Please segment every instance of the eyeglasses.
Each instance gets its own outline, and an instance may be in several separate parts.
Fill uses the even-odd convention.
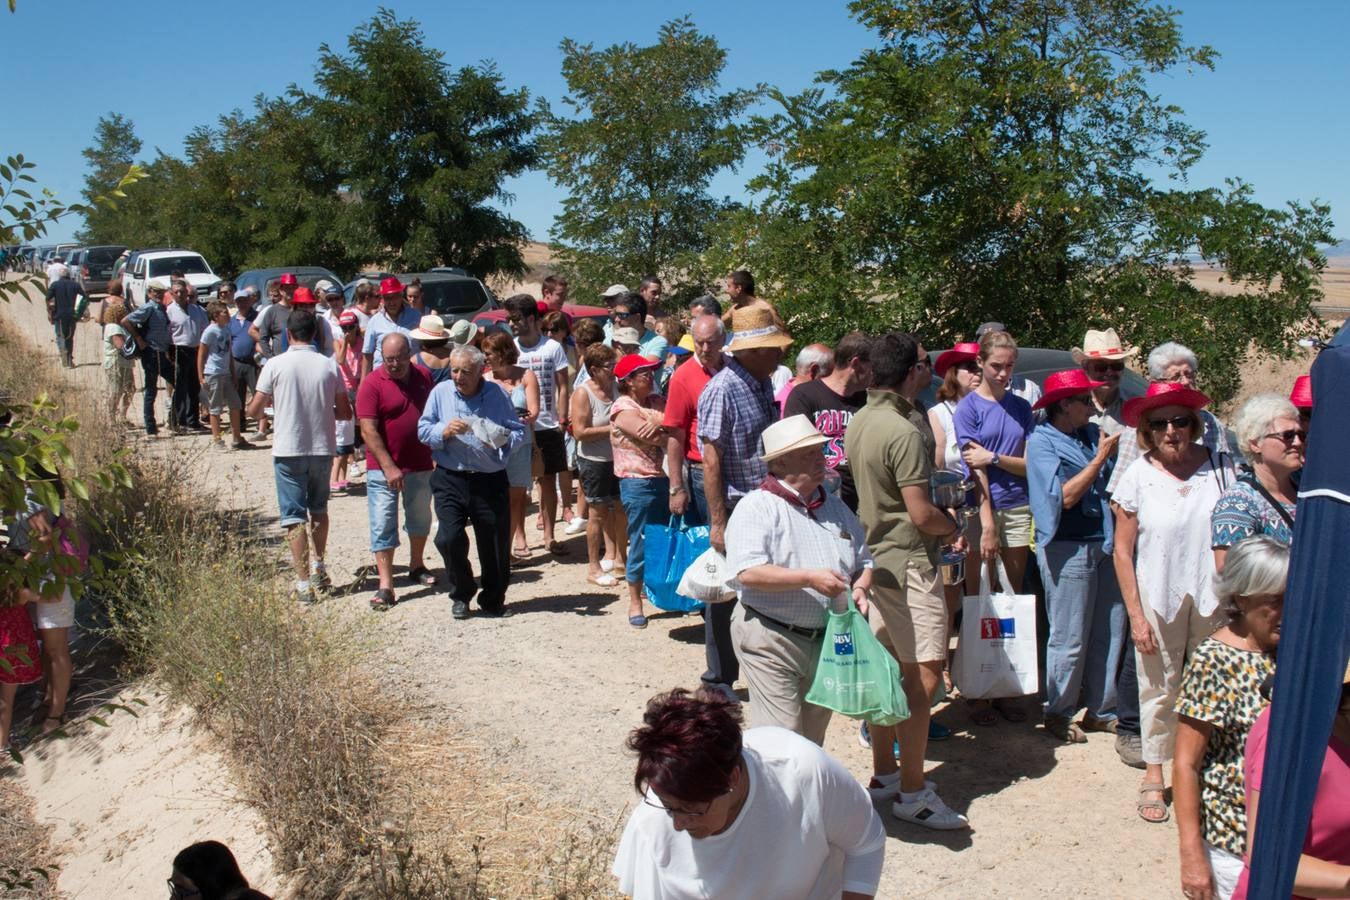
[[[1180,383],[1185,382],[1187,383],[1195,381],[1195,376],[1193,372],[1187,370],[1185,371],[1176,372],[1166,376],[1160,380],[1165,383]]]
[[[1174,417],[1157,419],[1150,419],[1148,425],[1151,430],[1157,432],[1165,432],[1169,426],[1178,431],[1185,429],[1190,428],[1192,424],[1192,419],[1188,416],[1178,416]]]
[[[1113,362],[1089,362],[1086,367],[1092,371],[1119,373],[1124,371],[1125,365],[1123,361],[1117,361]]]
[[[1296,440],[1306,444],[1307,440],[1307,432],[1302,429],[1287,429],[1282,431],[1265,434],[1263,438],[1276,438],[1283,442],[1286,446],[1292,446]]]
[[[611,318],[616,320],[619,319],[631,317],[635,315],[635,313],[626,311],[614,310],[611,316]]]

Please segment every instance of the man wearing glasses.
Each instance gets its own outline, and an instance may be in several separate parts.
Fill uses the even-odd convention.
[[[629,293],[616,298],[611,316],[612,326],[610,345],[614,344],[613,336],[623,329],[634,329],[638,334],[638,353],[652,359],[663,360],[668,348],[668,341],[654,330],[646,327],[646,320],[648,308],[645,300],[639,294]]]

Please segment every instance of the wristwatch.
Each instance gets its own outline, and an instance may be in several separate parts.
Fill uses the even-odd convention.
[[[997,452],[993,452],[992,455],[991,465],[996,466],[999,464],[1000,458],[999,454]]]
[[[682,486],[674,487],[669,489],[669,495],[673,497],[681,493],[683,493],[687,490]]]

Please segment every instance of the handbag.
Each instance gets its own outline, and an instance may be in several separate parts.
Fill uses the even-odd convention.
[[[867,621],[859,612],[850,595],[846,612],[830,612],[814,677],[805,698],[807,702],[880,726],[892,725],[909,717],[910,712],[902,686],[898,663],[874,635]]]
[[[963,619],[954,669],[955,681],[963,696],[972,699],[994,699],[1025,696],[1036,692],[1038,688],[1036,597],[1031,594],[1015,595],[1010,588],[1002,561],[998,559],[997,568],[1001,590],[995,594],[990,589],[988,564],[981,564],[980,593],[963,599]]]
[[[699,600],[679,594],[678,587],[682,575],[700,554],[710,546],[708,526],[686,527],[681,516],[672,516],[666,525],[648,524],[643,529],[644,552],[644,583],[649,598],[656,607],[667,611],[687,613],[702,609],[703,603]]]
[[[717,603],[736,599],[736,590],[730,585],[731,575],[727,570],[726,558],[714,548],[710,546],[685,567],[677,588],[678,594],[708,603]]]

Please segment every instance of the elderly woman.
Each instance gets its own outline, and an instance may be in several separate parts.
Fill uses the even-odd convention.
[[[1238,443],[1251,467],[1225,492],[1216,505],[1211,518],[1212,542],[1217,570],[1222,572],[1229,547],[1253,535],[1266,535],[1286,545],[1291,544],[1297,498],[1294,476],[1303,466],[1307,434],[1300,423],[1298,411],[1291,402],[1276,393],[1253,396],[1242,405],[1233,421]]]
[[[510,335],[501,331],[493,331],[482,338],[482,350],[486,365],[485,377],[506,391],[524,429],[524,440],[512,450],[506,466],[510,497],[510,517],[512,536],[511,559],[516,562],[528,560],[530,556],[524,525],[525,509],[532,483],[533,424],[539,413],[540,401],[538,380],[531,369],[517,365],[519,350]]]
[[[1266,704],[1260,688],[1273,671],[1289,564],[1289,546],[1267,536],[1247,538],[1233,546],[1215,591],[1230,620],[1199,646],[1188,660],[1176,709],[1178,716],[1173,781],[1180,844],[1181,884],[1184,896],[1198,900],[1229,900],[1241,874],[1246,846],[1245,798],[1243,788],[1244,750],[1251,727]]]
[[[727,569],[737,583],[739,603],[733,612],[731,634],[743,675],[750,689],[751,721],[755,726],[776,725],[797,732],[820,745],[832,712],[804,701],[816,671],[828,614],[833,604],[841,610],[849,592],[865,614],[874,564],[861,523],[838,496],[822,488],[826,470],[823,447],[831,439],[819,432],[805,415],[796,415],[770,425],[763,431],[763,458],[770,472],[758,489],[749,492],[737,505],[726,528]]]
[[[884,860],[886,832],[867,794],[842,765],[806,739],[778,728],[753,728],[741,733],[739,710],[732,700],[706,690],[693,695],[678,689],[652,699],[626,746],[638,755],[634,784],[642,800],[629,818],[612,867],[620,893],[638,900],[748,897],[861,899],[875,896]]]
[[[582,493],[587,505],[587,543],[588,564],[587,581],[601,587],[615,587],[616,578],[602,567],[602,557],[607,544],[616,544],[616,530],[622,517],[619,482],[615,475],[611,434],[611,412],[616,396],[616,382],[614,371],[617,355],[613,349],[601,343],[594,343],[587,346],[582,358],[589,377],[573,394],[570,401],[571,430],[577,444],[577,465]]]
[[[1209,403],[1206,395],[1178,383],[1154,382],[1144,396],[1127,401],[1122,410],[1127,424],[1136,427],[1136,439],[1144,451],[1120,480],[1111,497],[1115,513],[1114,564],[1129,617],[1137,670],[1145,773],[1137,801],[1137,812],[1146,822],[1165,822],[1169,817],[1164,798],[1163,768],[1172,758],[1176,719],[1174,708],[1185,658],[1224,621],[1213,592],[1214,557],[1210,547],[1210,517],[1221,494],[1234,482],[1234,471],[1195,440],[1202,428],[1198,411]]]
[[[113,422],[125,423],[135,387],[132,360],[123,355],[123,349],[131,339],[129,332],[121,325],[121,321],[127,314],[125,303],[121,296],[122,289],[120,280],[109,284],[110,293],[103,305],[100,317],[103,343],[103,366],[108,382],[108,411]]]
[[[1113,731],[1115,716],[1115,680],[1125,643],[1126,616],[1111,555],[1113,523],[1106,492],[1107,472],[1121,434],[1105,435],[1090,421],[1093,409],[1091,391],[1100,386],[1079,368],[1054,373],[1045,380],[1044,393],[1033,408],[1046,410],[1046,417],[1027,441],[1027,480],[1036,533],[1036,555],[1043,582],[1050,627],[1046,653],[1044,728],[1065,743],[1085,743],[1085,731]],[[1087,707],[1081,726],[1072,720],[1080,705]]]
[[[620,395],[609,409],[614,474],[619,480],[619,495],[627,518],[628,556],[625,574],[629,591],[628,623],[636,629],[648,626],[643,606],[643,577],[645,560],[643,531],[646,525],[658,518],[664,520],[669,500],[669,481],[664,470],[665,432],[662,426],[662,398],[654,393],[654,374],[660,362],[637,354],[630,354],[619,360],[614,369]]]

